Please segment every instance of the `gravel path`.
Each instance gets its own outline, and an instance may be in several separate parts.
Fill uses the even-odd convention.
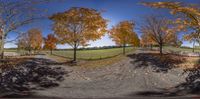
[[[152,68],[150,67],[140,68],[136,68],[136,66],[141,65],[140,62],[134,62],[135,59],[127,57],[127,59],[121,61],[113,65],[95,69],[85,69],[77,67],[63,66],[66,70],[70,71],[69,76],[66,76],[64,81],[61,83],[59,87],[57,87],[49,89],[37,91],[35,91],[35,95],[38,96],[46,96],[51,97],[66,98],[90,98],[108,98],[121,97],[119,98],[126,97],[134,97],[136,96],[138,92],[153,91],[160,91],[163,89],[169,89],[185,81],[185,76],[187,75],[182,75],[183,70],[179,69],[171,69],[167,72],[166,73],[160,72],[154,72]],[[141,51],[137,51],[137,53],[141,53]]]

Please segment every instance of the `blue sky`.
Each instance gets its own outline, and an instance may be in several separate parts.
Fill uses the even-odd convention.
[[[141,33],[139,32],[139,28],[142,23],[145,16],[152,15],[158,15],[165,16],[169,18],[173,18],[173,16],[169,14],[169,10],[157,9],[146,7],[140,4],[139,3],[143,1],[153,2],[160,1],[170,1],[168,0],[65,0],[64,2],[60,3],[52,3],[44,5],[38,6],[40,7],[48,9],[48,13],[51,14],[65,11],[72,7],[84,7],[93,8],[98,10],[102,10],[106,11],[101,14],[104,18],[109,20],[108,27],[108,29],[119,22],[125,20],[134,20],[136,23],[135,31],[140,37]],[[39,28],[43,31],[43,36],[45,37],[50,33],[54,33],[51,29],[52,22],[50,20],[46,19],[47,20],[41,20],[34,23],[20,28],[20,31],[26,31],[31,28]],[[108,35],[103,36],[101,39],[94,42],[90,42],[90,47],[97,46],[102,46],[115,45],[115,43],[110,39]],[[173,1],[182,1],[187,3],[191,3],[200,4],[200,0],[170,0]],[[16,47],[15,43],[8,43],[4,46],[7,48]],[[11,33],[8,35],[8,39],[10,40],[16,37],[16,33]],[[68,48],[71,46],[65,45],[58,45],[58,48]],[[188,42],[184,42],[183,46],[190,46],[192,45]],[[181,38],[182,33],[179,35]]]

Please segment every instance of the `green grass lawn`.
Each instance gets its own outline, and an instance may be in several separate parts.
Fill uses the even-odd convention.
[[[168,46],[164,46],[163,49],[166,50],[179,51],[192,52],[192,48],[180,48]],[[200,52],[200,49],[196,48],[195,47],[195,52]]]
[[[5,49],[4,53],[5,52],[15,52],[21,55],[24,55],[29,52],[24,50],[11,49]]]
[[[87,50],[78,50],[77,53],[77,58],[80,59],[90,60],[103,59],[112,57],[122,54],[123,50],[122,48],[111,48],[109,49],[103,49]],[[55,50],[57,51],[53,51],[53,55],[59,56],[67,58],[73,58],[73,50]],[[24,50],[19,51],[14,49],[6,49],[5,52],[14,52],[18,53],[22,55],[28,51],[22,51]],[[136,49],[138,48],[130,47],[126,47],[126,51],[127,53],[132,52]],[[50,51],[42,51],[42,53],[50,53]]]
[[[103,59],[112,57],[122,54],[122,48],[113,48],[109,49],[105,49],[91,50],[78,50],[77,53],[77,58],[80,59],[90,60]],[[63,51],[53,51],[53,55],[60,56],[68,58],[73,58],[73,50],[65,50]],[[136,48],[131,47],[127,47],[126,50],[127,53],[134,51]]]
[[[92,60],[103,59],[112,57],[122,54],[123,50],[122,48],[111,48],[109,49],[104,49],[88,50],[78,50],[77,53],[77,58],[79,59]],[[56,50],[58,51],[53,51],[53,55],[58,56],[60,56],[66,58],[73,58],[73,50]],[[192,52],[192,49],[190,48],[179,48],[168,46],[164,46],[163,49],[166,50],[179,51],[183,51]],[[19,53],[23,55],[26,52],[24,51],[19,51],[12,49],[6,49],[5,52],[15,52]],[[135,48],[136,49],[138,48],[131,47],[127,47],[126,50],[127,54],[129,52],[134,52]],[[200,52],[200,49],[197,49],[196,47],[195,52]],[[42,51],[42,53],[51,53],[48,51]],[[155,47],[153,48],[157,48],[159,47]]]
[[[3,51],[8,52],[17,52],[17,50],[13,49],[6,49]]]

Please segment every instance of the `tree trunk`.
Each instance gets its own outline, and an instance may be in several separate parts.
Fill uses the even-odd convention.
[[[75,64],[77,60],[76,56],[77,48],[77,44],[75,42],[74,47],[74,56],[73,61]]]
[[[53,50],[51,48],[51,56],[53,54]]]
[[[152,51],[153,47],[152,44],[150,44],[150,48]]]
[[[126,44],[123,44],[123,55],[127,54],[126,53],[126,49],[124,48],[126,48]]]
[[[193,47],[192,52],[194,52],[195,48],[195,40],[193,43]]]
[[[1,59],[4,59],[4,36],[5,36],[3,32],[1,39],[1,47],[0,51]]]
[[[159,44],[159,48],[160,54],[161,56],[163,54],[162,49],[162,44],[163,43]]]
[[[31,49],[27,49],[29,50],[29,53],[27,54],[31,55]]]

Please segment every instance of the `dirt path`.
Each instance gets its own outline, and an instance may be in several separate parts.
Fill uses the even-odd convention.
[[[185,81],[185,75],[182,75],[182,70],[180,69],[172,69],[165,73],[163,72],[156,72],[150,67],[140,68],[136,68],[137,65],[141,65],[140,62],[134,62],[135,59],[127,57],[127,59],[123,60],[122,61],[112,65],[113,66],[108,66],[101,68],[89,70],[90,69],[84,69],[77,67],[63,66],[66,70],[70,71],[69,76],[66,76],[64,81],[61,83],[59,87],[57,87],[49,89],[37,91],[35,91],[35,95],[38,96],[58,97],[61,98],[71,97],[76,98],[86,98],[90,97],[91,98],[120,97],[135,97],[138,92],[153,91],[159,91],[163,89],[167,89],[175,86]],[[140,54],[141,51],[136,52]]]

